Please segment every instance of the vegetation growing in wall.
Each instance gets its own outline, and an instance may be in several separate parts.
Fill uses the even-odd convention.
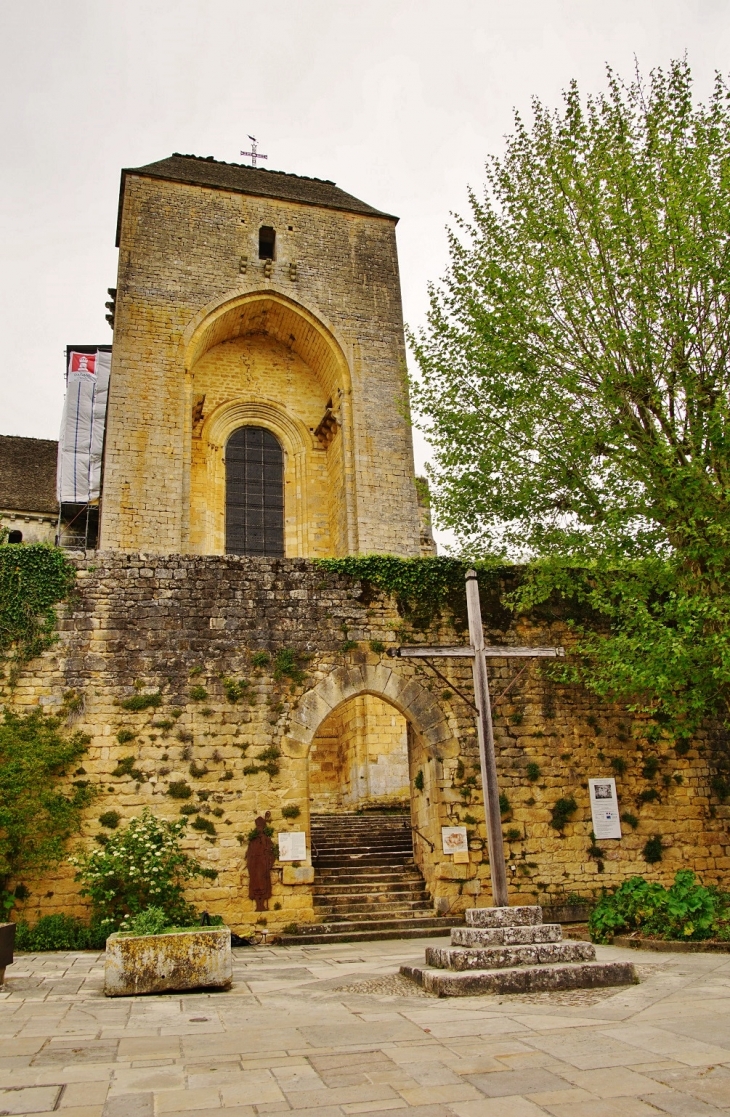
[[[29,870],[48,867],[61,858],[68,838],[79,829],[83,807],[90,802],[93,794],[86,781],[69,782],[67,776],[72,767],[86,751],[90,739],[80,734],[64,735],[60,730],[60,721],[35,711],[27,715],[19,715],[6,711],[0,726],[0,903],[6,912],[12,909],[15,899],[28,892],[20,886],[12,896],[7,889],[8,883]]]
[[[492,597],[499,586],[500,577],[514,570],[501,560],[483,560],[476,562],[447,557],[438,557],[405,559],[384,554],[313,560],[316,566],[332,574],[348,576],[367,583],[395,597],[400,612],[416,626],[427,626],[442,608],[447,607],[461,621],[465,621],[465,603],[464,580],[467,569],[473,565],[477,570],[481,590]],[[385,650],[382,644],[377,650]]]
[[[69,595],[74,585],[75,569],[61,549],[42,544],[20,545],[0,544],[0,663],[14,648],[14,659],[10,682],[14,681],[18,668],[51,645],[55,638],[56,613],[54,606]]]

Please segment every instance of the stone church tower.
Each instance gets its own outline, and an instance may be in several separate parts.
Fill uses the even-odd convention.
[[[151,553],[244,554],[311,558],[373,552],[412,556],[423,553],[405,389],[405,357],[394,217],[374,209],[328,182],[177,154],[122,174],[117,243],[120,251],[112,367],[106,438],[100,548]]]

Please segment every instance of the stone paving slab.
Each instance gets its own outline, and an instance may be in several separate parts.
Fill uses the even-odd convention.
[[[340,1117],[357,1114],[420,1117],[654,1117],[711,1117],[730,1114],[730,956],[660,953],[640,957],[640,984],[616,988],[473,996],[451,1000],[429,995],[399,974],[400,965],[417,965],[432,939],[383,942],[247,948],[235,951],[233,986],[228,992],[106,999],[103,994],[103,955],[76,953],[19,956],[0,992],[0,1113],[72,1117],[270,1117],[298,1113],[305,1117]],[[637,961],[635,951],[598,947],[598,961]]]

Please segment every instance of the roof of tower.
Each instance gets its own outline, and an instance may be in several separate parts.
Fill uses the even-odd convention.
[[[397,221],[397,217],[378,210],[337,187],[332,181],[218,161],[213,158],[175,153],[170,157],[136,168],[122,169],[117,245],[119,241],[122,205],[126,178],[129,174],[203,186],[250,195],[267,197],[376,217],[381,217]]]
[[[0,436],[0,509],[40,513],[55,513],[58,509],[56,498],[56,475],[58,448],[58,441],[17,436]]]

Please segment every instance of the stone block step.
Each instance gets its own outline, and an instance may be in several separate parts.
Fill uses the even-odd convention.
[[[452,946],[467,947],[506,945],[510,946],[537,943],[559,943],[562,938],[562,929],[560,924],[532,924],[534,925],[491,927],[469,927],[454,928],[451,941]]]
[[[360,869],[355,870],[351,866],[343,869],[334,868],[325,870],[317,868],[315,879],[318,886],[327,887],[345,885],[363,886],[365,888],[386,886],[402,881],[418,881],[423,884],[423,879],[418,872],[411,867],[402,871],[393,870],[385,866],[379,871],[379,866],[364,866]]]
[[[536,905],[505,907],[479,907],[466,910],[466,922],[468,926],[481,927],[528,926],[542,923],[542,907]]]
[[[287,935],[281,935],[281,945],[326,944],[340,942],[362,942],[422,938],[443,937],[447,932],[442,923],[431,926],[421,926],[413,928],[408,924],[399,924],[393,929],[367,929],[363,930],[343,929],[337,925],[331,926],[325,933],[320,928],[315,927],[312,933]]]
[[[386,907],[400,908],[405,907],[432,908],[432,904],[428,895],[397,894],[393,895],[385,893],[375,897],[370,897],[366,895],[343,898],[335,897],[319,896],[314,898],[314,904],[318,907],[325,907],[338,912],[349,910],[353,912],[363,910],[382,909]]]
[[[502,969],[517,967],[595,961],[595,948],[592,943],[581,941],[568,941],[514,946],[488,946],[475,948],[429,947],[426,951],[426,965],[433,968],[457,971]]]
[[[405,965],[400,968],[401,974],[414,980],[427,991],[443,996],[462,996],[486,994],[504,994],[628,985],[638,983],[638,978],[633,964],[628,962],[594,962],[523,966],[514,968],[456,971]]]
[[[415,918],[432,917],[433,908],[429,905],[413,908],[391,905],[380,907],[369,907],[360,911],[328,911],[326,915],[327,922],[340,922],[347,921],[355,923],[369,920],[373,918],[386,918],[390,920],[400,919],[409,921]]]
[[[423,879],[414,875],[411,880],[398,876],[395,880],[381,883],[358,879],[351,883],[342,883],[335,881],[314,884],[313,888],[315,896],[320,895],[344,896],[356,894],[377,896],[387,893],[416,892],[422,892],[426,891]]]

